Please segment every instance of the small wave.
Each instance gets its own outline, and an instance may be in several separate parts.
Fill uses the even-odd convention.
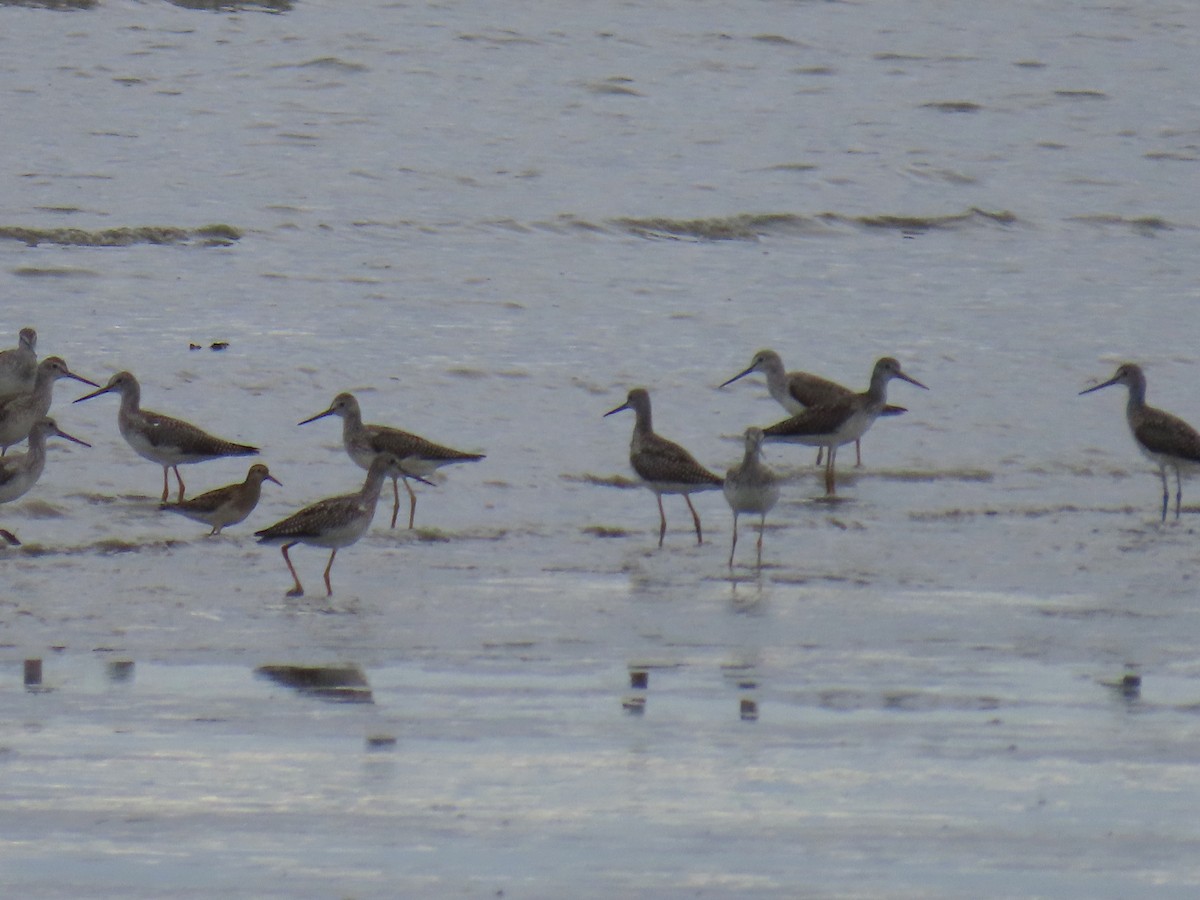
[[[21,277],[48,278],[65,278],[98,277],[100,273],[95,270],[76,267],[19,267],[12,270],[12,274]]]
[[[204,11],[221,12],[256,12],[280,13],[292,11],[294,4],[291,0],[252,0],[252,2],[235,2],[235,0],[169,0],[170,4],[181,8]]]
[[[589,82],[584,85],[589,92],[601,94],[635,96],[639,97],[644,96],[641,92],[630,86],[632,79],[624,77],[614,77],[596,82]]]
[[[620,475],[601,476],[589,473],[581,474],[566,474],[560,475],[560,479],[565,482],[629,489],[643,487],[642,482]]]
[[[98,0],[0,0],[0,7],[22,7],[26,8],[65,11],[91,10],[98,5]]]
[[[334,56],[327,56],[313,59],[285,67],[304,68],[316,68],[347,72],[364,72],[369,71],[369,67],[363,64],[348,62]]]
[[[815,219],[790,213],[774,213],[756,214],[746,213],[731,216],[697,219],[676,219],[667,217],[645,218],[619,218],[611,221],[614,227],[633,235],[654,239],[690,239],[704,241],[755,241],[764,236],[778,234],[799,234],[825,231]]]
[[[226,246],[240,239],[243,233],[238,229],[224,224],[212,224],[192,229],[168,226],[123,227],[99,230],[90,230],[75,228],[34,228],[19,226],[0,226],[0,238],[21,241],[32,247],[44,244],[97,247],[123,247],[139,244],[199,244],[203,246]]]
[[[849,224],[870,229],[885,229],[902,231],[908,233],[920,233],[939,230],[953,230],[982,225],[988,226],[995,225],[1010,226],[1020,222],[1014,213],[1005,210],[993,211],[972,207],[962,213],[930,216],[896,215],[887,214],[849,217],[834,213],[826,213],[821,216],[824,221]]]
[[[955,100],[957,101],[934,101],[921,104],[922,108],[932,109],[940,112],[957,113],[973,113],[981,111],[984,108],[979,104],[969,101]]]
[[[1142,236],[1155,236],[1161,232],[1177,230],[1180,226],[1156,216],[1148,216],[1131,218],[1113,214],[1091,214],[1071,217],[1067,220],[1095,226],[1126,228]]]

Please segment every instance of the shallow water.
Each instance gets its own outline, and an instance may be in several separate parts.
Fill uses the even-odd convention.
[[[523,896],[1192,897],[1196,892],[1200,626],[1195,599],[1197,489],[1185,482],[1183,519],[1159,524],[1159,482],[1126,433],[1121,388],[1076,397],[1127,358],[1147,365],[1151,402],[1200,422],[1190,383],[1197,365],[1194,71],[1200,13],[1183,5],[768,3],[683,4],[286,6],[198,11],[181,4],[116,4],[72,12],[5,4],[0,39],[3,334],[35,325],[40,348],[97,382],[126,367],[143,381],[143,404],[261,447],[275,477],[250,520],[219,535],[157,509],[161,474],[120,440],[113,396],[70,405],[81,392],[59,383],[54,416],[93,447],[55,446],[38,487],[0,515],[24,545],[0,551],[0,885],[16,896]],[[746,527],[733,574],[726,568],[730,515],[719,493],[696,496],[707,540],[697,547],[684,503],[670,496],[662,551],[653,495],[624,485],[631,417],[601,418],[637,383],[651,388],[656,427],[719,472],[739,459],[743,428],[783,418],[756,376],[716,390],[766,345],[798,368],[861,387],[876,357],[893,354],[930,392],[895,382],[888,398],[910,412],[880,422],[864,441],[862,469],[842,450],[838,502],[825,502],[809,448],[769,446],[786,491],[769,520],[761,576]],[[368,536],[337,555],[332,599],[322,596],[325,551],[301,546],[293,555],[308,595],[288,600],[284,560],[250,535],[302,505],[361,484],[332,418],[297,428],[344,389],[356,392],[366,416],[487,457],[418,492],[416,532],[387,529],[388,495]],[[261,665],[358,665],[373,702],[331,703],[255,676]],[[243,477],[244,459],[184,468],[190,495]],[[43,690],[25,689],[22,660],[44,660]],[[227,225],[216,245],[194,229]]]

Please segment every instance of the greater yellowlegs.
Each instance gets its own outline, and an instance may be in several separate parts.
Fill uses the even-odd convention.
[[[867,392],[846,395],[830,402],[814,406],[795,416],[764,429],[764,437],[767,442],[789,442],[826,448],[825,481],[826,494],[830,496],[836,494],[835,477],[836,449],[841,445],[859,439],[870,427],[885,407],[887,383],[895,377],[927,390],[923,384],[904,373],[898,361],[886,356],[875,363]]]
[[[187,422],[140,408],[140,384],[130,372],[124,371],[114,375],[104,387],[77,399],[76,403],[110,392],[120,393],[121,399],[118,420],[120,433],[131,447],[141,456],[163,467],[163,503],[169,498],[168,470],[174,470],[178,483],[178,500],[183,501],[185,488],[178,466],[206,461],[224,457],[254,455],[259,453],[258,448],[215,437]]]
[[[9,447],[25,439],[36,422],[47,414],[51,406],[54,383],[61,378],[70,378],[93,387],[99,387],[96,383],[70,371],[63,359],[55,356],[46,358],[37,364],[34,385],[30,392],[11,396],[0,401],[0,455],[4,455]]]
[[[832,381],[807,372],[787,372],[779,354],[769,349],[762,349],[755,354],[749,367],[720,385],[722,388],[750,374],[758,372],[764,375],[770,395],[791,415],[798,415],[811,406],[826,404],[853,393],[850,389]],[[908,411],[902,407],[885,404],[880,416],[898,415]],[[856,465],[862,466],[860,442],[856,439]],[[816,465],[821,464],[824,447],[819,447]]]
[[[1142,370],[1137,364],[1127,363],[1120,366],[1109,380],[1080,392],[1080,396],[1112,385],[1121,384],[1128,386],[1126,418],[1134,438],[1141,452],[1158,466],[1162,484],[1162,521],[1165,521],[1169,504],[1167,468],[1174,468],[1176,479],[1176,519],[1181,515],[1181,470],[1200,467],[1200,433],[1179,417],[1145,403],[1146,379]]]
[[[37,358],[36,351],[37,333],[32,327],[25,327],[19,333],[18,347],[0,352],[0,399],[11,396],[32,391],[36,375]]]
[[[757,564],[761,569],[763,535],[765,516],[774,506],[779,499],[780,491],[776,475],[760,461],[764,433],[759,427],[749,427],[744,434],[744,457],[741,464],[728,470],[723,487],[725,497],[733,512],[733,531],[729,564],[732,570],[737,538],[738,517],[740,513],[757,513],[760,517],[759,533],[757,543]]]
[[[271,475],[266,465],[258,463],[251,466],[244,481],[228,485],[212,490],[193,498],[175,503],[164,503],[161,508],[181,514],[191,519],[211,526],[210,536],[220,534],[223,528],[244,521],[259,502],[263,481],[270,481],[278,485],[282,483]]]
[[[485,455],[456,450],[434,443],[416,435],[388,426],[363,424],[359,403],[351,393],[338,394],[329,408],[299,423],[303,425],[331,415],[340,416],[343,421],[343,444],[350,458],[362,468],[368,469],[375,457],[382,453],[391,453],[401,459],[406,473],[393,477],[394,503],[391,526],[395,527],[399,509],[398,480],[403,479],[410,498],[409,529],[414,527],[416,496],[407,480],[413,475],[430,476],[440,467],[454,463],[480,461]]]
[[[262,543],[282,543],[282,554],[295,582],[287,596],[303,596],[303,588],[288,554],[289,549],[299,543],[332,549],[324,575],[328,595],[332,595],[330,574],[337,551],[358,541],[367,530],[373,518],[384,479],[388,477],[399,478],[409,474],[395,455],[381,452],[372,460],[362,489],[352,494],[327,498],[309,506],[273,525],[255,533]]]
[[[662,494],[682,494],[693,517],[698,543],[702,543],[702,532],[700,519],[690,499],[691,493],[722,488],[723,480],[703,467],[681,446],[653,432],[650,397],[645,388],[635,388],[629,392],[625,403],[603,415],[607,416],[628,409],[634,410],[636,417],[630,447],[630,463],[636,473],[656,496],[660,515],[659,547],[663,545],[666,523],[662,500]]]
[[[27,493],[37,482],[43,471],[46,458],[46,439],[51,436],[58,436],[87,448],[91,445],[60,430],[54,420],[44,417],[35,422],[28,436],[28,449],[27,453],[13,454],[0,459],[0,504],[12,502]],[[14,537],[9,543],[18,543]]]

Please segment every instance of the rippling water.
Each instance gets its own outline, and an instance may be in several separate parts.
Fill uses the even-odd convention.
[[[1196,525],[1200,484],[1185,484],[1183,520],[1158,524],[1159,482],[1126,433],[1121,388],[1076,397],[1128,358],[1146,365],[1152,402],[1198,423],[1196,62],[1200,15],[1191,4],[757,2],[535,4],[83,3],[0,4],[1,344],[33,324],[40,348],[97,382],[126,367],[143,381],[143,404],[261,447],[274,475],[258,512],[220,537],[156,509],[161,474],[120,440],[112,396],[72,407],[74,388],[61,382],[53,415],[94,449],[55,447],[36,490],[0,513],[23,547],[1,550],[0,884],[18,896],[1000,897],[1195,896],[1198,843]],[[864,441],[862,470],[843,451],[839,501],[825,502],[809,449],[771,446],[767,462],[786,476],[784,498],[767,523],[764,572],[725,568],[730,515],[718,493],[696,497],[707,541],[696,547],[683,502],[667,497],[669,532],[660,552],[653,495],[627,486],[628,419],[600,417],[638,383],[652,390],[656,427],[719,472],[740,458],[742,429],[783,417],[756,377],[716,390],[767,346],[788,365],[862,387],[877,356],[894,355],[930,392],[894,383],[889,398],[910,412],[880,422]],[[361,484],[332,419],[296,428],[345,389],[357,393],[366,416],[488,457],[419,492],[416,532],[390,532],[382,512],[366,539],[338,555],[331,601],[318,590],[326,553],[301,546],[293,555],[310,595],[287,601],[284,561],[250,534],[308,502]],[[359,666],[358,703],[333,703],[254,675],[261,666]],[[243,477],[244,460],[185,468],[191,494]],[[22,690],[22,659],[44,659],[43,690]]]

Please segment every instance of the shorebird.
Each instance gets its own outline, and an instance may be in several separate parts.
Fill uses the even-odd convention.
[[[1174,468],[1176,480],[1176,496],[1175,515],[1178,520],[1181,512],[1181,470],[1200,467],[1200,433],[1179,417],[1145,403],[1146,379],[1142,370],[1137,364],[1127,363],[1120,366],[1109,380],[1081,392],[1082,395],[1116,384],[1126,385],[1129,391],[1126,409],[1126,417],[1133,436],[1141,452],[1158,466],[1162,483],[1162,521],[1165,521],[1169,504],[1167,468]]]
[[[762,373],[766,379],[769,393],[790,415],[798,415],[810,407],[835,401],[853,393],[850,389],[830,380],[805,372],[787,372],[779,354],[769,349],[762,349],[755,354],[749,367],[718,386],[723,388],[748,375],[757,372]],[[900,415],[908,410],[900,406],[885,405],[880,416]],[[856,466],[862,466],[860,441],[856,440]],[[817,465],[821,465],[824,446],[818,448]]]
[[[663,494],[682,494],[693,517],[698,544],[702,544],[702,532],[700,519],[690,499],[690,493],[723,488],[723,480],[703,467],[681,446],[653,432],[650,397],[645,388],[635,388],[630,391],[624,404],[604,414],[608,416],[626,409],[634,410],[636,417],[630,448],[630,463],[636,473],[656,496],[660,518],[660,532],[658,546],[662,546],[666,529],[666,522],[662,499]]]
[[[750,427],[745,431],[744,442],[745,449],[742,463],[729,469],[723,485],[724,495],[733,512],[734,519],[729,568],[732,569],[737,539],[738,517],[740,513],[757,513],[760,517],[759,533],[757,543],[757,565],[761,569],[763,534],[766,513],[770,511],[779,499],[780,489],[775,474],[761,462],[763,431],[757,427]]]
[[[220,534],[223,528],[244,521],[259,502],[263,481],[270,481],[281,486],[279,481],[271,475],[266,465],[258,463],[251,466],[244,481],[232,484],[212,490],[193,498],[175,503],[164,503],[160,508],[181,514],[191,519],[211,526],[210,536]]]
[[[163,503],[169,498],[168,470],[174,470],[178,483],[178,500],[183,501],[185,488],[178,466],[232,456],[254,455],[259,453],[258,448],[217,438],[187,422],[139,408],[141,386],[131,373],[124,371],[112,376],[107,385],[74,401],[78,403],[109,392],[118,392],[121,398],[118,420],[120,433],[131,447],[141,456],[163,467]]]
[[[409,484],[409,478],[415,476],[431,476],[438,467],[454,463],[484,460],[485,455],[465,452],[439,445],[418,436],[388,426],[363,424],[359,403],[351,393],[339,393],[328,409],[298,423],[304,425],[331,415],[340,416],[343,421],[343,444],[350,458],[363,469],[368,469],[375,458],[382,453],[392,453],[402,461],[404,472],[393,477],[394,503],[391,526],[395,528],[399,508],[398,481],[403,478],[410,500],[409,529],[413,528],[415,514],[416,496]]]
[[[825,467],[825,487],[827,497],[835,494],[835,459],[838,446],[857,440],[867,431],[886,406],[886,388],[889,380],[899,378],[923,389],[927,387],[904,373],[898,361],[886,356],[875,363],[868,389],[862,393],[851,393],[832,401],[810,407],[800,414],[764,429],[764,437],[767,442],[788,442],[823,447],[828,449]]]
[[[0,401],[0,456],[4,455],[9,447],[25,439],[36,422],[47,414],[51,406],[54,383],[61,378],[70,378],[93,387],[99,387],[96,383],[70,371],[65,361],[57,356],[46,358],[37,364],[34,384],[30,392],[11,396]]]
[[[0,352],[0,399],[18,394],[26,393],[32,390],[36,375],[37,360],[35,351],[37,339],[36,331],[29,326],[20,330],[18,347]]]
[[[28,436],[29,447],[27,453],[15,454],[0,459],[0,504],[11,502],[21,497],[35,485],[43,471],[46,458],[46,439],[50,436],[57,436],[86,447],[91,445],[62,431],[52,419],[43,417],[34,424]],[[0,537],[15,545],[20,543],[11,533],[0,531]]]
[[[294,597],[303,596],[303,588],[288,554],[289,549],[299,543],[332,549],[324,574],[327,595],[332,596],[330,574],[337,551],[358,541],[367,530],[373,518],[384,479],[388,477],[397,478],[409,475],[399,458],[389,453],[380,453],[371,462],[365,482],[359,492],[325,499],[309,506],[273,525],[255,533],[261,543],[282,543],[282,554],[295,583],[286,596]]]

